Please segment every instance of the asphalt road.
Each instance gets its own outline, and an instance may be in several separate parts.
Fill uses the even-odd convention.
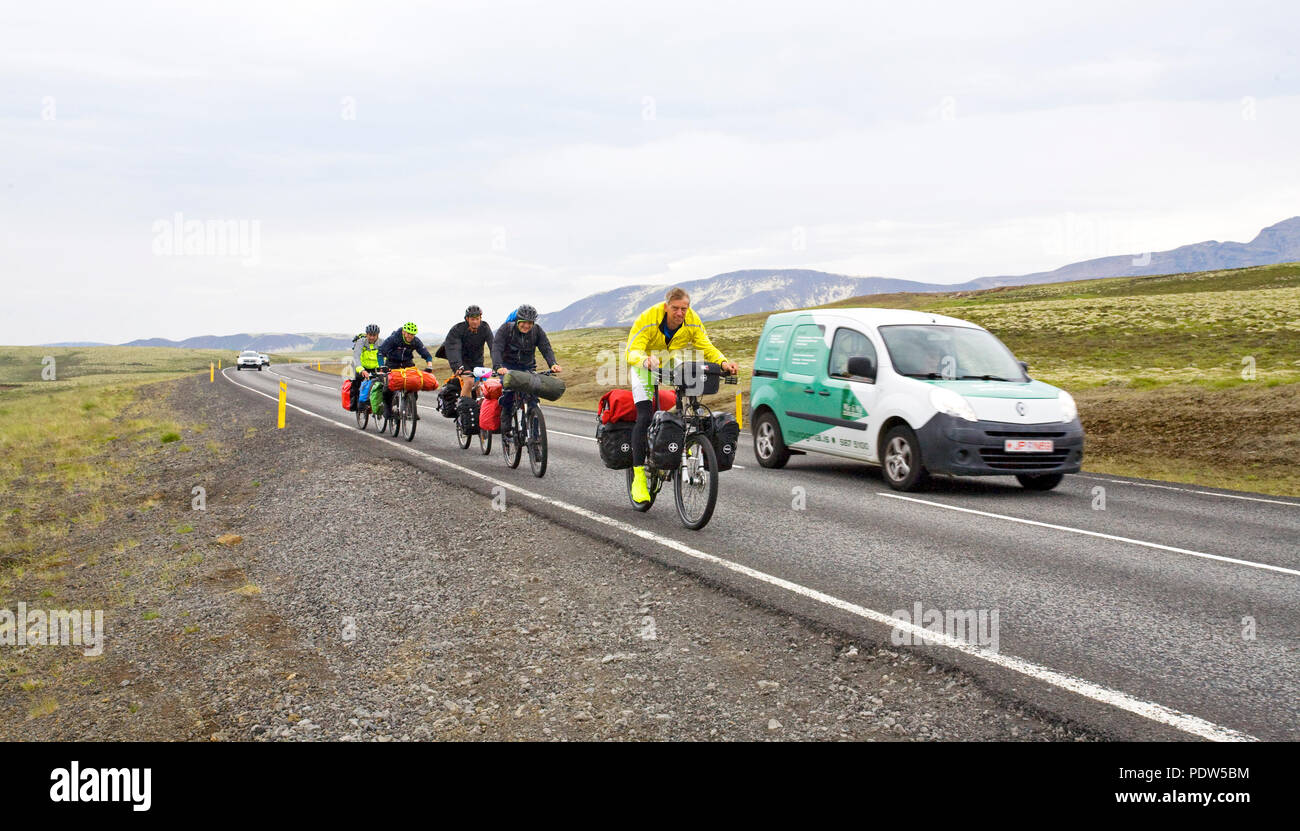
[[[1026,492],[1011,478],[938,479],[927,492],[903,495],[888,489],[875,468],[816,456],[794,457],[783,471],[758,468],[746,430],[734,469],[723,475],[718,507],[708,527],[695,533],[680,526],[668,487],[647,514],[634,513],[627,500],[622,472],[603,468],[594,441],[595,415],[547,404],[550,465],[544,479],[532,476],[526,459],[515,471],[506,467],[496,442],[490,456],[456,446],[452,423],[435,412],[432,392],[422,395],[422,419],[413,443],[356,429],[353,416],[340,408],[337,380],[300,365],[281,365],[259,373],[227,370],[220,390],[237,406],[264,407],[273,426],[276,404],[268,400],[286,380],[290,405],[287,429],[319,430],[325,440],[359,440],[482,494],[486,510],[495,488],[504,487],[506,500],[706,579],[734,593],[837,629],[887,642],[900,635],[894,610],[984,610],[984,634],[997,633],[997,648],[957,635],[911,646],[934,660],[976,673],[993,691],[1122,739],[1296,740],[1300,729],[1300,500],[1090,474],[1075,475],[1051,493]],[[322,417],[356,434],[344,439]]]

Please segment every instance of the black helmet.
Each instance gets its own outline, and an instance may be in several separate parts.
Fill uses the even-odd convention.
[[[477,316],[482,317],[482,309],[477,305],[471,305],[466,308],[464,315],[465,318],[473,317]]]
[[[531,305],[525,304],[518,307],[517,316],[517,321],[524,321],[535,322],[538,315],[536,308]]]
[[[370,324],[366,326],[365,333],[368,335],[378,335],[380,332],[380,327],[376,324]]]

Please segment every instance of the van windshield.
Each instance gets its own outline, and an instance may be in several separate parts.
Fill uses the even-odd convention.
[[[1029,380],[1010,350],[989,332],[981,329],[943,325],[888,325],[879,328],[896,372],[909,377],[957,380],[994,380],[1024,382]]]

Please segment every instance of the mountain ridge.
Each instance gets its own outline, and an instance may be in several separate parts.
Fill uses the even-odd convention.
[[[540,315],[540,322],[548,331],[629,324],[643,310],[661,299],[669,286],[678,284],[691,294],[692,306],[704,319],[718,319],[742,314],[817,306],[851,297],[899,292],[936,293],[1108,277],[1130,277],[1217,270],[1300,261],[1300,215],[1266,226],[1248,243],[1211,240],[1185,245],[1167,251],[1101,257],[1065,265],[1053,270],[1020,275],[986,276],[955,284],[938,284],[875,276],[858,277],[807,269],[745,269],[675,284],[644,284],[625,286],[590,295],[557,311]]]

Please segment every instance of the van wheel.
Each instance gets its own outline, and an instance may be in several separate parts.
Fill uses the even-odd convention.
[[[790,458],[790,453],[784,442],[779,423],[771,412],[763,412],[756,420],[753,431],[754,449],[756,460],[762,467],[776,469],[784,467]]]
[[[1040,491],[1048,491],[1053,489],[1063,481],[1063,474],[1018,474],[1016,477],[1020,484],[1027,490]]]
[[[919,443],[913,431],[905,425],[897,425],[885,435],[882,465],[885,481],[891,488],[901,491],[910,491],[919,489],[928,482],[929,477],[923,466]]]

